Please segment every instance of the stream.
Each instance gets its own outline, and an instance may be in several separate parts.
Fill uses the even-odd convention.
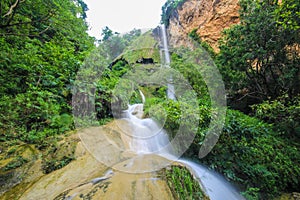
[[[179,159],[178,162],[184,164],[199,181],[205,191],[211,200],[240,200],[245,198],[240,195],[237,189],[234,188],[224,177],[202,165],[193,162],[185,159]],[[170,67],[171,60],[169,51],[168,46],[167,32],[165,26],[166,25],[161,25],[161,35],[163,47],[162,50],[164,53],[164,58],[162,61],[164,67]],[[168,84],[167,97],[172,100],[176,100],[176,96],[173,84]],[[170,81],[172,81],[172,77],[170,77]]]
[[[165,150],[164,147],[169,143],[168,136],[164,130],[159,128],[159,126],[153,120],[149,119],[141,119],[136,116],[142,116],[142,104],[136,104],[134,105],[130,105],[128,111],[127,109],[126,114],[132,123],[129,123],[136,128],[134,129],[141,135],[133,134],[136,136],[129,139],[128,137],[126,142],[129,144],[129,149],[133,151],[139,155],[147,155],[156,154],[174,162],[179,162],[186,166],[190,171],[198,180],[202,186],[202,187],[211,200],[241,200],[246,199],[240,195],[237,189],[232,186],[223,176],[205,166],[186,159],[176,159],[176,156],[172,155],[172,153]],[[152,159],[157,157],[149,157],[145,159]],[[164,149],[164,152],[159,151],[160,149]],[[153,170],[157,168],[154,167]]]

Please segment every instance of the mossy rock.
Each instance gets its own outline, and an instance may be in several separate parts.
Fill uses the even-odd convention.
[[[153,61],[153,63],[160,63],[160,55],[158,43],[155,39],[151,31],[145,33],[141,36],[136,39],[125,51],[125,53],[121,56],[130,64],[138,63],[139,60],[144,58],[145,59],[149,59],[150,57]]]
[[[38,151],[33,145],[23,144],[18,144],[18,145],[5,148],[7,149],[1,153],[0,162],[0,194],[3,193],[21,182],[27,175],[29,169],[33,164],[36,159],[37,159]]]
[[[209,200],[209,197],[204,193],[202,188],[198,180],[195,179],[191,173],[186,167],[179,164],[175,164],[167,168],[162,171],[162,175],[166,180],[173,194],[174,198],[179,200],[183,199],[190,200]]]
[[[43,153],[42,160],[42,169],[43,173],[47,174],[51,172],[61,168],[65,166],[75,159],[75,155],[74,155],[76,148],[77,144],[80,140],[78,136],[76,135],[72,135],[74,136],[67,137],[58,142],[53,144]]]

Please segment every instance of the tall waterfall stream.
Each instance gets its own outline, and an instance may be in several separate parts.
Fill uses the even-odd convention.
[[[211,200],[236,200],[245,199],[238,192],[225,178],[213,171],[202,165],[193,162],[188,160],[180,159],[178,161],[183,164],[187,166],[195,177],[197,177],[201,184]],[[171,60],[170,57],[168,46],[167,32],[164,24],[161,27],[162,32],[161,36],[163,41],[163,47],[165,62],[163,62],[166,67],[170,67]],[[168,90],[167,95],[169,99],[175,100],[176,96],[173,84],[168,84]]]

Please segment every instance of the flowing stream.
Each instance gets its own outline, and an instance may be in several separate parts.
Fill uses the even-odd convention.
[[[195,175],[202,185],[204,190],[211,200],[244,200],[245,198],[240,195],[237,189],[232,186],[224,177],[217,173],[213,171],[208,169],[207,167],[193,162],[188,160],[182,159],[180,159],[179,162],[183,163],[186,167],[190,169],[191,173]]]
[[[164,130],[160,128],[153,120],[149,119],[141,119],[136,116],[142,116],[142,108],[143,104],[136,104],[130,106],[126,112],[128,117],[132,122],[135,129],[136,133],[143,134],[138,136],[129,138],[126,140],[129,144],[129,148],[133,151],[139,154],[157,154],[168,159],[174,159],[173,161],[179,162],[186,166],[191,172],[199,181],[202,187],[211,200],[240,200],[244,199],[239,193],[237,189],[232,186],[224,177],[217,173],[200,164],[184,159],[176,160],[175,156],[168,150],[162,153],[158,150],[165,148],[163,147],[170,143],[168,136]]]
[[[232,186],[224,177],[202,165],[193,162],[188,160],[180,159],[178,161],[186,166],[191,172],[199,181],[205,191],[211,200],[240,200],[245,198],[240,195],[237,189]],[[168,46],[168,42],[167,33],[165,25],[161,25],[161,38],[163,47],[161,51],[165,52],[162,61],[164,67],[170,67],[171,62],[169,50]],[[175,92],[174,85],[169,83],[167,86],[168,87],[167,96],[170,99],[176,100],[176,96]],[[170,77],[170,81],[172,81],[172,77]]]

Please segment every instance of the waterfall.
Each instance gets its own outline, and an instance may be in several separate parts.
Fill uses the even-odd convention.
[[[161,49],[164,53],[164,59],[162,61],[164,62],[162,62],[165,66],[166,67],[170,67],[171,60],[170,57],[168,45],[167,36],[166,28],[164,24],[162,25],[161,26],[161,31],[162,31],[161,35],[163,44],[163,48]]]
[[[244,199],[232,185],[223,177],[215,172],[200,164],[182,159],[178,160],[178,156],[176,153],[176,148],[170,140],[165,130],[153,119],[143,117],[143,105],[145,102],[145,95],[139,90],[143,103],[131,105],[128,105],[128,109],[124,113],[122,121],[127,123],[120,124],[120,128],[122,129],[121,138],[125,148],[122,152],[132,153],[134,156],[114,166],[126,172],[136,173],[140,173],[158,170],[170,164],[174,161],[178,162],[185,166],[198,180],[203,189],[211,200],[239,200]],[[162,63],[161,67],[170,68],[171,61],[170,56],[167,37],[166,29],[163,24],[160,29],[161,31],[161,47],[160,51],[162,59]],[[175,90],[171,72],[167,78],[167,96],[169,99],[176,100]],[[93,181],[101,180],[107,176],[105,176]]]
[[[123,136],[123,140],[128,144],[130,150],[136,153],[141,154],[162,154],[162,152],[166,154],[165,146],[169,145],[169,139],[167,134],[164,129],[158,125],[155,121],[149,118],[142,119],[143,113],[143,104],[133,104],[135,105],[130,105],[126,111],[125,110],[128,121],[129,131]]]
[[[134,105],[131,105],[127,111],[127,115],[130,120],[131,126],[133,127],[131,135],[128,139],[131,150],[139,154],[157,154],[171,160],[179,162],[186,166],[197,179],[204,190],[211,200],[245,200],[234,187],[222,176],[204,166],[194,162],[182,159],[178,160],[176,156],[172,155],[172,149],[168,148],[164,149],[170,142],[167,134],[153,119],[143,119],[141,118],[143,110],[142,104],[138,104]],[[162,48],[161,46],[162,67],[170,68],[171,59],[170,58],[166,29],[164,25],[160,27],[161,32]],[[167,96],[169,99],[176,100],[176,99],[172,76],[166,78],[168,79],[167,88]],[[140,92],[144,103],[145,98],[142,92]]]
[[[180,159],[179,162],[184,164],[199,181],[202,186],[204,190],[211,200],[245,200],[245,198],[239,194],[239,192],[221,175],[211,170],[204,166],[194,162],[188,160],[182,159]]]
[[[246,200],[238,192],[224,177],[217,173],[200,164],[190,161],[183,159],[178,160],[176,156],[172,155],[172,149],[167,145],[171,143],[166,132],[153,120],[148,118],[146,119],[142,119],[143,111],[143,104],[136,104],[134,105],[129,105],[128,111],[126,110],[128,122],[131,128],[129,132],[130,135],[125,136],[125,142],[127,142],[130,150],[140,155],[151,154],[155,154],[170,160],[176,161],[185,165],[198,180],[203,189],[211,200]],[[140,91],[142,97],[145,98],[142,92]]]
[[[161,32],[162,46],[161,51],[163,52],[164,58],[162,55],[162,67],[165,67],[170,68],[170,64],[171,62],[169,50],[167,37],[167,33],[165,25],[163,25],[165,24],[161,25]],[[172,85],[173,80],[171,75],[169,78],[168,76],[167,91],[167,96],[169,99],[176,100],[175,89],[173,83]]]

